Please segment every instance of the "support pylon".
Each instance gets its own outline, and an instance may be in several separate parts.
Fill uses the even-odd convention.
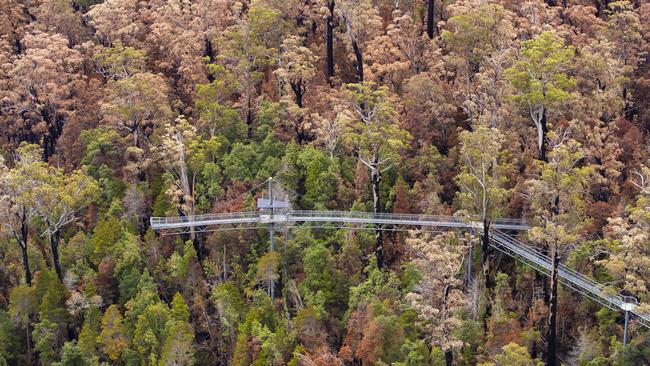
[[[275,240],[274,235],[275,229],[275,225],[273,221],[274,210],[273,203],[274,199],[273,192],[273,178],[271,177],[268,181],[269,198],[270,208],[270,216],[269,233],[270,243],[269,250],[270,252],[275,251]],[[275,281],[272,279],[269,288],[269,294],[272,299],[274,299],[275,293]]]
[[[628,342],[629,334],[628,336],[629,328],[629,314],[631,310],[633,310],[636,305],[637,304],[629,303],[624,303],[621,308],[624,310],[624,328],[623,341],[623,345],[626,346]]]

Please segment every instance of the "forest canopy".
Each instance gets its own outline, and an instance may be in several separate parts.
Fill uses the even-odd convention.
[[[560,268],[571,269],[600,284],[603,293],[622,296],[640,312],[650,313],[650,3],[641,0],[33,0],[0,0],[0,365],[88,366],[255,365],[325,366],[370,365],[650,365],[650,330],[636,319],[601,305],[561,284]],[[476,224],[474,229],[394,230],[278,226],[271,238],[266,228],[218,231],[189,229],[179,235],[163,235],[151,227],[150,218],[253,211],[271,176],[293,209],[444,215]],[[495,249],[492,240],[498,218],[518,218],[530,223],[530,230],[508,233],[550,260],[546,275]]]

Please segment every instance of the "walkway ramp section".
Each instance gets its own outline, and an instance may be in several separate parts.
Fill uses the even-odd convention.
[[[599,303],[613,310],[627,310],[631,307],[630,312],[636,316],[638,321],[643,325],[650,328],[650,314],[641,312],[637,310],[638,306],[629,304],[624,297],[616,294],[612,294],[606,287],[592,279],[560,263],[558,270],[558,276],[559,280],[562,284]],[[551,271],[552,265],[550,257],[543,254],[538,250],[498,230],[492,230],[491,242],[494,248],[504,253],[529,265],[535,269],[549,276]]]

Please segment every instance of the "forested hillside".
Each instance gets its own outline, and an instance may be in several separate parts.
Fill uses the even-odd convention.
[[[0,365],[124,366],[221,365],[363,366],[476,365],[650,365],[650,330],[631,317],[627,345],[623,345],[624,312],[611,310],[558,283],[557,268],[560,263],[602,284],[604,293],[623,296],[650,315],[650,5],[647,1],[569,0],[0,0]],[[476,230],[449,229],[394,231],[277,227],[273,252],[266,228],[161,235],[150,227],[150,218],[256,210],[256,199],[267,195],[263,182],[273,176],[294,210],[326,210],[449,215],[476,223]],[[527,219],[532,229],[511,234],[549,257],[554,269],[547,276],[496,250],[490,242],[495,218]]]

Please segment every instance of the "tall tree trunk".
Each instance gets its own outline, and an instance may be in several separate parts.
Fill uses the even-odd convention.
[[[379,158],[377,156],[373,158],[371,172],[371,177],[373,196],[373,209],[374,213],[381,213],[380,190],[381,173],[378,167]],[[382,232],[378,226],[376,227],[375,238],[375,255],[377,260],[377,264],[379,268],[383,268],[384,264],[384,260],[383,239]]]
[[[22,253],[24,270],[25,272],[26,283],[31,286],[32,282],[32,276],[29,264],[28,251],[28,229],[27,218],[24,212],[21,216],[21,236],[20,240],[21,244],[20,243]]]
[[[250,140],[253,134],[253,122],[252,105],[251,98],[248,97],[246,102],[247,108],[246,116],[247,130],[247,136]]]
[[[25,242],[24,242],[20,245],[21,247],[23,262],[24,271],[25,273],[26,283],[31,286],[32,282],[32,276],[29,264],[27,246]]]
[[[530,112],[531,119],[532,119],[535,125],[537,130],[538,160],[545,162],[547,162],[546,149],[547,151],[547,141],[546,137],[548,132],[547,119],[547,111],[545,107],[541,106],[535,110]]]
[[[627,86],[624,86],[623,90],[624,110],[624,114],[626,119],[632,122],[637,111],[637,109],[630,100],[627,90]]]
[[[548,330],[547,340],[548,344],[547,353],[547,366],[555,366],[557,355],[556,344],[557,332],[556,328],[557,318],[557,293],[558,287],[557,278],[559,262],[557,243],[554,243],[552,249],[552,266],[550,280],[551,284],[549,305]]]
[[[334,76],[334,63],[333,46],[334,14],[335,2],[336,1],[332,0],[328,2],[329,13],[326,22],[326,62],[327,68],[326,72],[328,79]]]
[[[133,124],[131,128],[131,132],[133,136],[133,140],[134,146],[135,148],[140,149],[141,147],[140,132],[139,128],[140,124],[139,122],[133,122]],[[137,167],[137,172],[136,176],[137,176],[139,182],[144,182],[146,178],[145,172],[138,166]]]
[[[59,258],[58,247],[60,239],[60,231],[58,230],[49,235],[50,242],[53,262],[54,267],[58,277],[61,282],[63,281],[62,272],[60,265]]]
[[[543,133],[542,142],[541,140],[540,160],[546,162],[548,161],[547,156],[546,157],[548,143],[546,137],[548,133],[547,118],[547,110],[545,107],[543,110],[541,122],[541,128]]]
[[[451,348],[449,348],[449,349],[445,351],[445,360],[446,366],[452,366],[453,362],[453,352]]]
[[[213,63],[215,60],[215,54],[213,44],[209,37],[205,37],[204,42],[204,56],[208,58],[208,63]],[[212,73],[208,73],[207,78],[210,83],[214,81],[215,77]]]
[[[354,52],[355,56],[355,64],[357,83],[363,83],[364,79],[363,62],[363,56],[362,51],[358,44],[357,40],[353,33],[352,26],[350,19],[345,18],[346,30],[349,40]]]
[[[305,88],[303,88],[300,82],[296,83],[290,83],[290,84],[295,96],[295,101],[298,107],[303,108],[303,97],[305,93]]]
[[[433,39],[434,35],[434,12],[435,0],[428,0],[427,15],[427,34],[430,39]]]
[[[356,41],[355,40],[352,44],[355,56],[356,62],[355,60],[356,66],[356,72],[357,80],[359,83],[363,83],[364,79],[363,61],[363,57],[362,52],[358,45]]]
[[[46,163],[52,155],[55,153],[56,143],[62,132],[63,125],[64,121],[63,118],[55,113],[49,113],[51,112],[45,108],[42,112],[43,120],[47,128],[43,136],[42,142],[43,152],[43,158]]]
[[[193,217],[196,214],[195,209],[195,205],[193,193],[194,191],[194,179],[192,184],[190,184],[190,180],[188,176],[188,172],[184,144],[180,144],[178,152],[179,154],[180,180],[183,193],[183,202],[188,206],[188,210],[182,214]],[[197,259],[201,262],[203,258],[203,253],[201,244],[197,237],[195,227],[190,225],[190,239],[192,242],[197,255]],[[182,142],[183,137],[181,136],[179,138]],[[187,196],[189,199],[185,200]]]
[[[446,284],[443,290],[443,300],[442,319],[448,319],[448,300],[449,293],[451,289],[451,285]],[[446,347],[448,347],[445,351],[445,358],[446,366],[452,366],[453,362],[453,350],[450,345]],[[444,330],[445,337],[448,336],[447,330]]]

